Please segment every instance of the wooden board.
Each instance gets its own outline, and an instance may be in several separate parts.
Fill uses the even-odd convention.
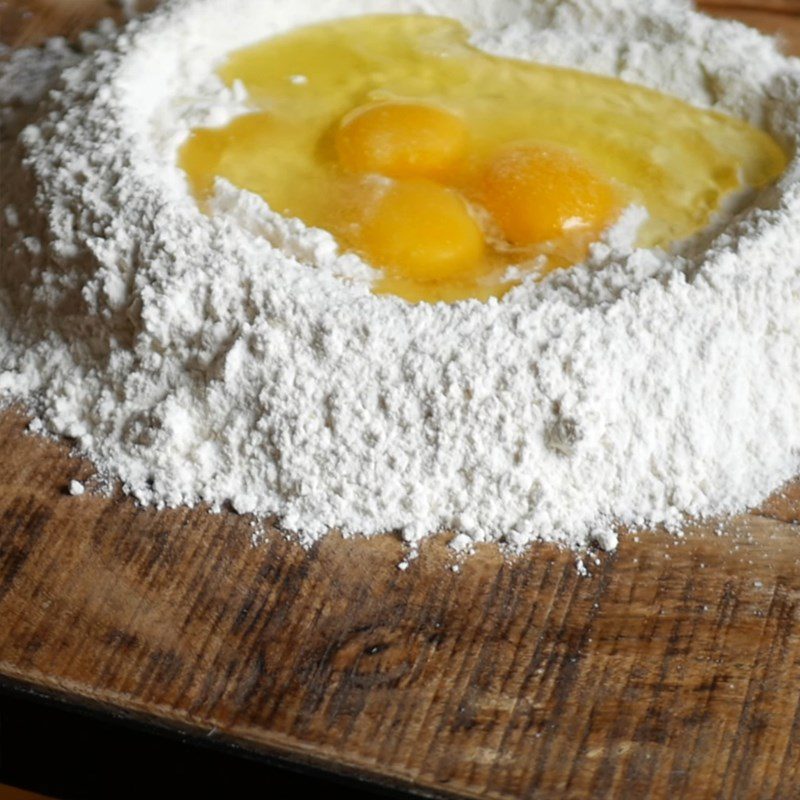
[[[68,446],[24,435],[26,419],[15,410],[0,416],[0,677],[74,701],[122,712],[299,761],[440,797],[537,798],[795,798],[800,780],[800,480],[749,515],[691,528],[682,540],[658,531],[623,538],[618,552],[589,563],[592,577],[577,576],[574,555],[543,544],[509,564],[487,547],[455,573],[444,541],[433,541],[406,573],[396,569],[402,547],[393,537],[346,541],[332,535],[308,553],[273,530],[264,546],[253,547],[249,519],[199,510],[148,511],[123,498],[69,497],[64,489],[72,478],[91,480],[91,465],[69,456]],[[99,2],[6,3],[3,33],[29,43],[56,32],[71,33],[98,15]],[[800,50],[800,2],[771,0],[771,10],[715,8],[785,33]]]

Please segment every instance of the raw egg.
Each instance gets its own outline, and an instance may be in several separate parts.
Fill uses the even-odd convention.
[[[467,132],[465,123],[459,116],[441,108],[417,103],[386,102],[357,109],[342,120],[336,131],[335,140],[337,155],[342,166],[356,172],[379,174],[394,178],[429,177],[443,176],[463,158],[467,149]]]
[[[612,220],[617,203],[613,186],[574,152],[551,146],[526,145],[507,148],[500,152],[487,166],[481,189],[481,199],[509,242],[521,246],[534,245],[557,239],[570,230],[587,228],[599,233]]]
[[[468,44],[469,34],[457,20],[423,15],[376,15],[325,22],[277,36],[230,55],[218,72],[230,86],[239,81],[246,87],[253,110],[220,128],[194,130],[178,156],[200,203],[210,196],[217,176],[261,196],[273,210],[332,232],[343,250],[357,253],[381,273],[372,290],[396,294],[416,303],[502,296],[526,274],[538,276],[579,263],[627,205],[644,205],[650,216],[639,231],[639,246],[663,248],[706,227],[734,192],[768,185],[784,170],[788,156],[766,132],[734,117],[690,105],[674,97],[608,77],[490,55]]]
[[[479,225],[470,212],[466,202],[455,190],[427,181],[399,181],[390,187],[374,207],[365,212],[357,240],[361,250],[372,263],[380,264],[397,276],[422,283],[448,281],[474,271],[480,266],[484,248],[484,237]]]

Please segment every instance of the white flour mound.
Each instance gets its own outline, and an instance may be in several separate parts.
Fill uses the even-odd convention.
[[[580,546],[593,537],[613,548],[615,523],[679,525],[686,514],[705,516],[742,510],[800,471],[800,64],[780,54],[772,41],[736,23],[714,21],[673,0],[541,0],[295,0],[197,0],[170,3],[154,16],[84,38],[81,53],[54,42],[45,52],[23,53],[6,66],[0,84],[7,138],[29,121],[14,147],[4,147],[3,265],[0,280],[0,390],[29,404],[49,432],[65,435],[144,504],[231,503],[237,511],[278,516],[309,543],[333,527],[363,535],[398,529],[412,543],[439,529],[456,529],[459,542],[502,541],[517,549],[539,538]],[[669,252],[633,248],[624,230],[596,246],[589,263],[518,287],[499,301],[417,306],[369,292],[370,269],[353,256],[340,256],[330,236],[273,214],[260,199],[220,181],[212,217],[200,213],[175,162],[176,150],[191,125],[224,121],[247,106],[242,90],[226,90],[211,73],[227,51],[314,20],[379,11],[436,13],[464,20],[478,45],[494,53],[614,74],[762,124],[795,156],[782,179],[694,241]]]

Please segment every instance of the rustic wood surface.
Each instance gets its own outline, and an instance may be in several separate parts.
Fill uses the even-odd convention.
[[[591,578],[577,576],[574,555],[542,544],[509,564],[488,547],[456,570],[442,538],[431,543],[406,573],[396,569],[402,546],[390,536],[364,541],[329,537],[308,553],[272,529],[265,545],[252,546],[250,519],[200,510],[148,511],[121,497],[68,496],[65,488],[72,477],[92,482],[90,465],[70,456],[68,446],[25,435],[26,417],[15,409],[0,416],[0,677],[35,689],[244,745],[254,750],[444,797],[535,798],[797,798],[800,781],[800,480],[777,494],[757,512],[691,528],[681,540],[659,531],[623,537],[617,554],[589,559]],[[113,8],[91,0],[0,3],[5,40],[33,43],[52,33],[70,34]],[[788,46],[800,51],[800,1],[768,0],[710,7],[783,34]]]

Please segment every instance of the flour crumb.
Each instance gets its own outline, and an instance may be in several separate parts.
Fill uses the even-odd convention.
[[[19,227],[19,215],[16,208],[13,204],[8,204],[4,210],[5,217],[7,225],[11,228],[15,228]]]
[[[113,0],[113,4],[120,8],[125,19],[132,19],[141,13],[140,8],[142,4],[141,0]]]
[[[595,544],[603,550],[608,552],[616,549],[618,545],[618,533],[612,528],[602,528],[594,530],[592,538]]]

